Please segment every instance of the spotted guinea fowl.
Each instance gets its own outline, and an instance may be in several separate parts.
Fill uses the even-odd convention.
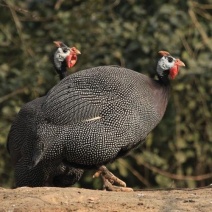
[[[143,143],[146,137],[149,133],[161,120],[164,114],[168,102],[170,86],[169,78],[174,79],[178,73],[180,66],[184,66],[183,62],[171,56],[168,52],[160,51],[161,58],[158,62],[156,71],[159,80],[155,80],[137,72],[122,67],[106,66],[101,66],[80,71],[69,76],[61,81],[49,91],[40,109],[42,113],[37,124],[36,135],[37,142],[34,143],[31,170],[34,170],[42,164],[45,168],[45,172],[51,177],[62,161],[68,166],[83,169],[98,169],[103,176],[106,187],[110,190],[113,190],[112,180],[107,176],[107,170],[104,165],[116,159],[125,155],[131,150]]]
[[[15,169],[15,181],[16,187],[23,186],[43,186],[47,185],[56,186],[66,186],[70,184],[73,184],[78,181],[82,174],[83,170],[72,167],[67,167],[65,162],[61,162],[58,166],[50,180],[49,174],[45,172],[45,168],[41,162],[35,169],[31,169],[29,164],[31,163],[33,152],[34,142],[37,142],[37,135],[36,133],[39,122],[39,118],[43,115],[41,108],[46,96],[35,99],[22,107],[11,127],[8,137],[7,146],[9,152],[11,156],[12,163]],[[77,55],[80,54],[80,51],[74,47],[69,47],[60,41],[54,41],[57,48],[53,55],[52,60],[55,68],[61,79],[67,75],[67,68],[70,68],[74,66],[77,60]]]

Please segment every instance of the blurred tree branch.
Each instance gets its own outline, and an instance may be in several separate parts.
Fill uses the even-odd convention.
[[[208,47],[212,52],[212,44],[211,40],[207,35],[207,34],[202,26],[198,20],[196,14],[195,16],[194,2],[192,1],[190,1],[190,10],[189,8],[188,12],[195,27],[196,27],[200,34],[202,38],[203,42],[207,48]]]
[[[188,180],[201,181],[207,179],[211,179],[212,177],[212,173],[204,174],[205,175],[191,176],[179,175],[170,173],[166,171],[162,170],[147,163],[143,162],[142,161],[142,165],[154,172],[157,173],[161,174],[162,175],[171,179],[180,180],[184,180],[182,181]]]
[[[2,102],[6,101],[14,96],[16,96],[18,94],[24,93],[29,89],[27,87],[23,87],[18,89],[17,89],[10,93],[2,97],[0,97],[0,103],[4,103]]]
[[[124,160],[120,159],[119,158],[119,163],[123,166],[127,168],[137,179],[145,185],[145,186],[149,187],[152,185],[146,180],[148,179],[146,179],[136,170],[131,166],[128,164],[122,161]]]
[[[25,43],[24,38],[22,30],[22,25],[19,19],[17,13],[16,15],[16,11],[13,8],[11,4],[9,2],[11,1],[5,1],[5,5],[6,3],[8,7],[9,8],[15,24],[17,31],[23,47],[24,52],[30,54],[32,56],[28,50],[26,46],[26,41]]]

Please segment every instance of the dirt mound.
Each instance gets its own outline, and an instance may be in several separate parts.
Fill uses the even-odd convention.
[[[8,189],[0,188],[0,211],[12,211],[16,212],[23,211],[43,211],[47,212],[58,211],[99,211],[97,212],[106,211],[128,211],[146,211],[151,212],[155,211],[166,212],[180,212],[184,211],[199,212],[212,212],[212,188],[197,189],[165,190],[145,190],[130,192],[110,192],[104,191],[73,188],[56,188],[52,187],[36,188],[23,187],[16,189]]]

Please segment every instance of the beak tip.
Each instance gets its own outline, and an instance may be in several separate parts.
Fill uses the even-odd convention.
[[[78,55],[82,53],[75,47],[70,47],[71,51],[75,54]]]
[[[186,66],[185,63],[180,60],[179,62],[180,66],[181,66],[185,67]]]

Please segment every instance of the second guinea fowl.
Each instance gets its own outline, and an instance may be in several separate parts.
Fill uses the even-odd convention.
[[[32,170],[41,164],[45,167],[45,171],[51,174],[55,172],[62,161],[68,166],[83,169],[100,169],[99,172],[104,173],[104,165],[116,159],[125,155],[131,150],[143,143],[148,134],[161,120],[164,114],[168,102],[170,86],[169,78],[174,79],[178,73],[180,66],[185,66],[182,61],[171,56],[168,52],[160,51],[161,57],[158,62],[156,71],[159,80],[152,79],[144,75],[122,67],[103,66],[82,70],[67,77],[52,88],[46,97],[41,107],[42,115],[37,123],[36,136],[37,141],[33,151],[32,166]],[[113,191],[113,187],[109,179],[105,178],[106,187]]]

